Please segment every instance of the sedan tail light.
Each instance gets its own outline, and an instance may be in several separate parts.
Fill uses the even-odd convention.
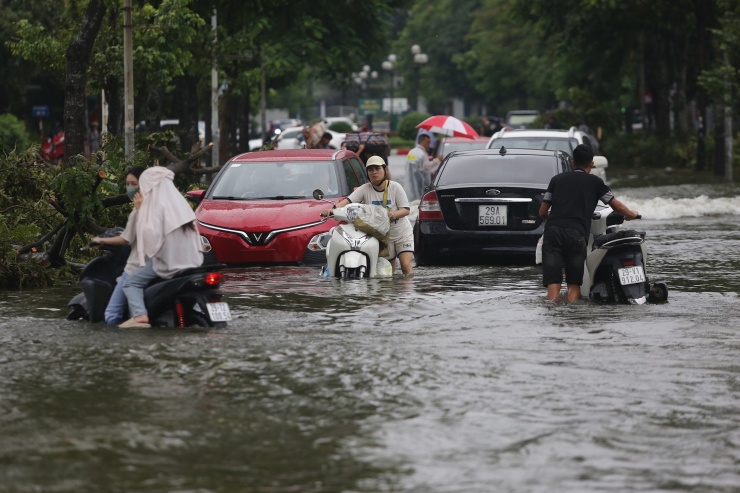
[[[419,206],[419,220],[442,220],[444,219],[437,196],[436,191],[431,191],[423,196]]]

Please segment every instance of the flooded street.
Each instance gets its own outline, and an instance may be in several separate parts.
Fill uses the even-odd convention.
[[[407,492],[432,493],[511,492],[740,492],[740,193],[737,188],[690,186],[618,190],[616,195],[647,218],[634,226],[647,231],[649,277],[669,283],[668,304],[612,307],[584,301],[571,305],[545,303],[539,266],[513,265],[416,268],[414,277],[345,282],[320,278],[315,266],[229,270],[224,289],[235,319],[223,330],[129,330],[65,321],[66,303],[77,291],[76,286],[0,293],[0,492],[188,492]]]

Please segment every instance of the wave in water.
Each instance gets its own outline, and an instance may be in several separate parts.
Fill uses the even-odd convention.
[[[692,198],[664,198],[660,197],[649,199],[630,198],[629,196],[619,197],[620,200],[631,208],[638,210],[644,219],[666,219],[684,217],[718,216],[723,215],[740,215],[740,196],[730,197],[711,198],[705,195]]]

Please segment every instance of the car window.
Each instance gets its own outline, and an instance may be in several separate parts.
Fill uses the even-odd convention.
[[[571,170],[570,160],[570,156],[561,154],[560,157],[560,162],[561,172],[566,172]]]
[[[256,162],[232,162],[219,176],[217,181],[209,192],[209,198],[216,199],[253,199],[279,197],[310,197],[316,188],[322,189],[327,197],[339,197],[339,192],[337,171],[333,161],[287,162]]]
[[[360,185],[368,182],[367,174],[365,168],[363,164],[359,159],[355,158],[351,158],[352,167],[355,171],[358,178]]]
[[[343,160],[343,165],[347,181],[350,191],[354,190],[357,187],[361,184],[358,179],[357,175],[353,169],[353,164],[347,159]]]
[[[441,171],[436,186],[443,186],[463,184],[489,183],[548,183],[554,174],[558,163],[552,157],[517,155],[505,155],[491,154],[486,155],[469,156],[463,155],[452,156]]]
[[[577,139],[571,138],[534,137],[533,137],[512,137],[504,138],[494,139],[489,147],[497,149],[503,146],[508,149],[515,148],[541,150],[557,150],[565,152],[572,156],[574,147],[578,145]]]

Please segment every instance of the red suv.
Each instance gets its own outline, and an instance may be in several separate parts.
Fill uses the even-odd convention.
[[[189,198],[199,203],[195,213],[204,246],[212,251],[216,262],[246,265],[273,264],[317,264],[325,262],[325,249],[329,239],[328,232],[333,224],[320,216],[320,211],[332,205],[313,198],[313,190],[321,189],[326,200],[335,203],[349,195],[355,188],[368,181],[363,165],[356,154],[347,150],[315,150],[297,149],[254,152],[238,155],[227,162],[208,189],[188,192]]]

